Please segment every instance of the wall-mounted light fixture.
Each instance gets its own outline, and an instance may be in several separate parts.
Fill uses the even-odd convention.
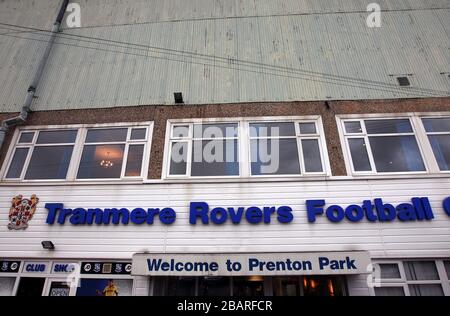
[[[51,250],[55,249],[55,247],[52,241],[42,241],[41,243],[44,249]]]

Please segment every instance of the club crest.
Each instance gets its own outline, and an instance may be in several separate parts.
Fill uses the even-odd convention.
[[[9,213],[9,219],[10,223],[8,225],[8,229],[13,230],[22,230],[28,228],[28,221],[31,220],[35,212],[37,204],[39,200],[34,193],[30,199],[23,199],[22,195],[15,196],[12,200],[12,204]]]

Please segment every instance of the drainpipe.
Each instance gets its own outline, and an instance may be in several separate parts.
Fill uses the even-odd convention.
[[[36,92],[37,87],[41,78],[42,74],[46,64],[57,33],[60,31],[60,26],[69,2],[69,0],[63,0],[63,2],[55,22],[54,23],[51,32],[50,38],[47,44],[46,48],[37,68],[36,72],[30,85],[27,91],[26,101],[22,107],[20,114],[18,116],[8,119],[4,120],[1,124],[0,131],[0,149],[2,148],[6,134],[10,127],[25,123],[28,115],[31,110],[31,104]]]

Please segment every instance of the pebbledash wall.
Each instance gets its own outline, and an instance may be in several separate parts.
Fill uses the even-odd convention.
[[[148,177],[137,181],[87,182],[0,182],[0,208],[3,214],[0,218],[0,258],[7,260],[72,262],[77,261],[117,261],[130,262],[135,253],[183,254],[270,253],[291,253],[368,252],[372,262],[398,262],[411,259],[436,261],[441,265],[450,259],[450,217],[444,210],[443,201],[450,196],[450,178],[449,173],[355,177],[347,171],[337,125],[336,117],[345,114],[382,114],[386,117],[419,113],[450,115],[450,98],[444,98],[402,100],[314,102],[300,102],[269,104],[240,104],[130,107],[125,109],[35,112],[30,114],[28,126],[36,126],[150,121],[152,135]],[[167,119],[279,116],[278,117],[317,115],[321,117],[329,162],[327,176],[306,178],[284,177],[252,179],[167,180],[162,173]],[[379,198],[390,204],[410,203],[412,197],[428,197],[434,216],[433,220],[411,221],[370,222],[365,219],[358,222],[343,221],[335,223],[327,219],[325,215],[318,215],[315,222],[308,222],[305,200],[325,199],[327,206],[334,204],[345,206]],[[157,220],[151,225],[71,225],[68,221],[63,225],[45,223],[49,211],[44,207],[46,203],[63,203],[66,208],[159,208],[170,207],[176,211],[176,222],[166,225]],[[273,219],[270,224],[251,224],[244,220],[237,224],[229,222],[219,225],[211,223],[193,225],[189,223],[189,202],[206,201],[211,207],[290,206],[293,211],[293,220],[288,223],[281,223]],[[40,199],[36,212],[27,229],[18,231],[8,231],[8,213],[12,197],[20,194],[27,198],[34,194]],[[367,283],[367,273],[347,275],[348,295],[373,295],[374,291]],[[149,278],[142,276],[134,276],[133,295],[149,295]],[[3,170],[9,144],[15,132],[11,132],[1,155]],[[44,250],[41,245],[42,240],[50,240],[56,245],[54,250]],[[445,294],[449,294],[449,282],[440,280]]]

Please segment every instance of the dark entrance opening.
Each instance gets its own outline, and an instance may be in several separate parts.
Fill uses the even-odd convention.
[[[42,296],[44,286],[45,282],[45,278],[37,278],[21,277],[16,296]]]
[[[152,295],[159,296],[234,296],[242,297],[249,296],[333,296],[343,296],[347,295],[346,283],[345,276],[287,276],[283,277],[273,276],[235,276],[231,277],[219,276],[213,277],[152,277]]]

